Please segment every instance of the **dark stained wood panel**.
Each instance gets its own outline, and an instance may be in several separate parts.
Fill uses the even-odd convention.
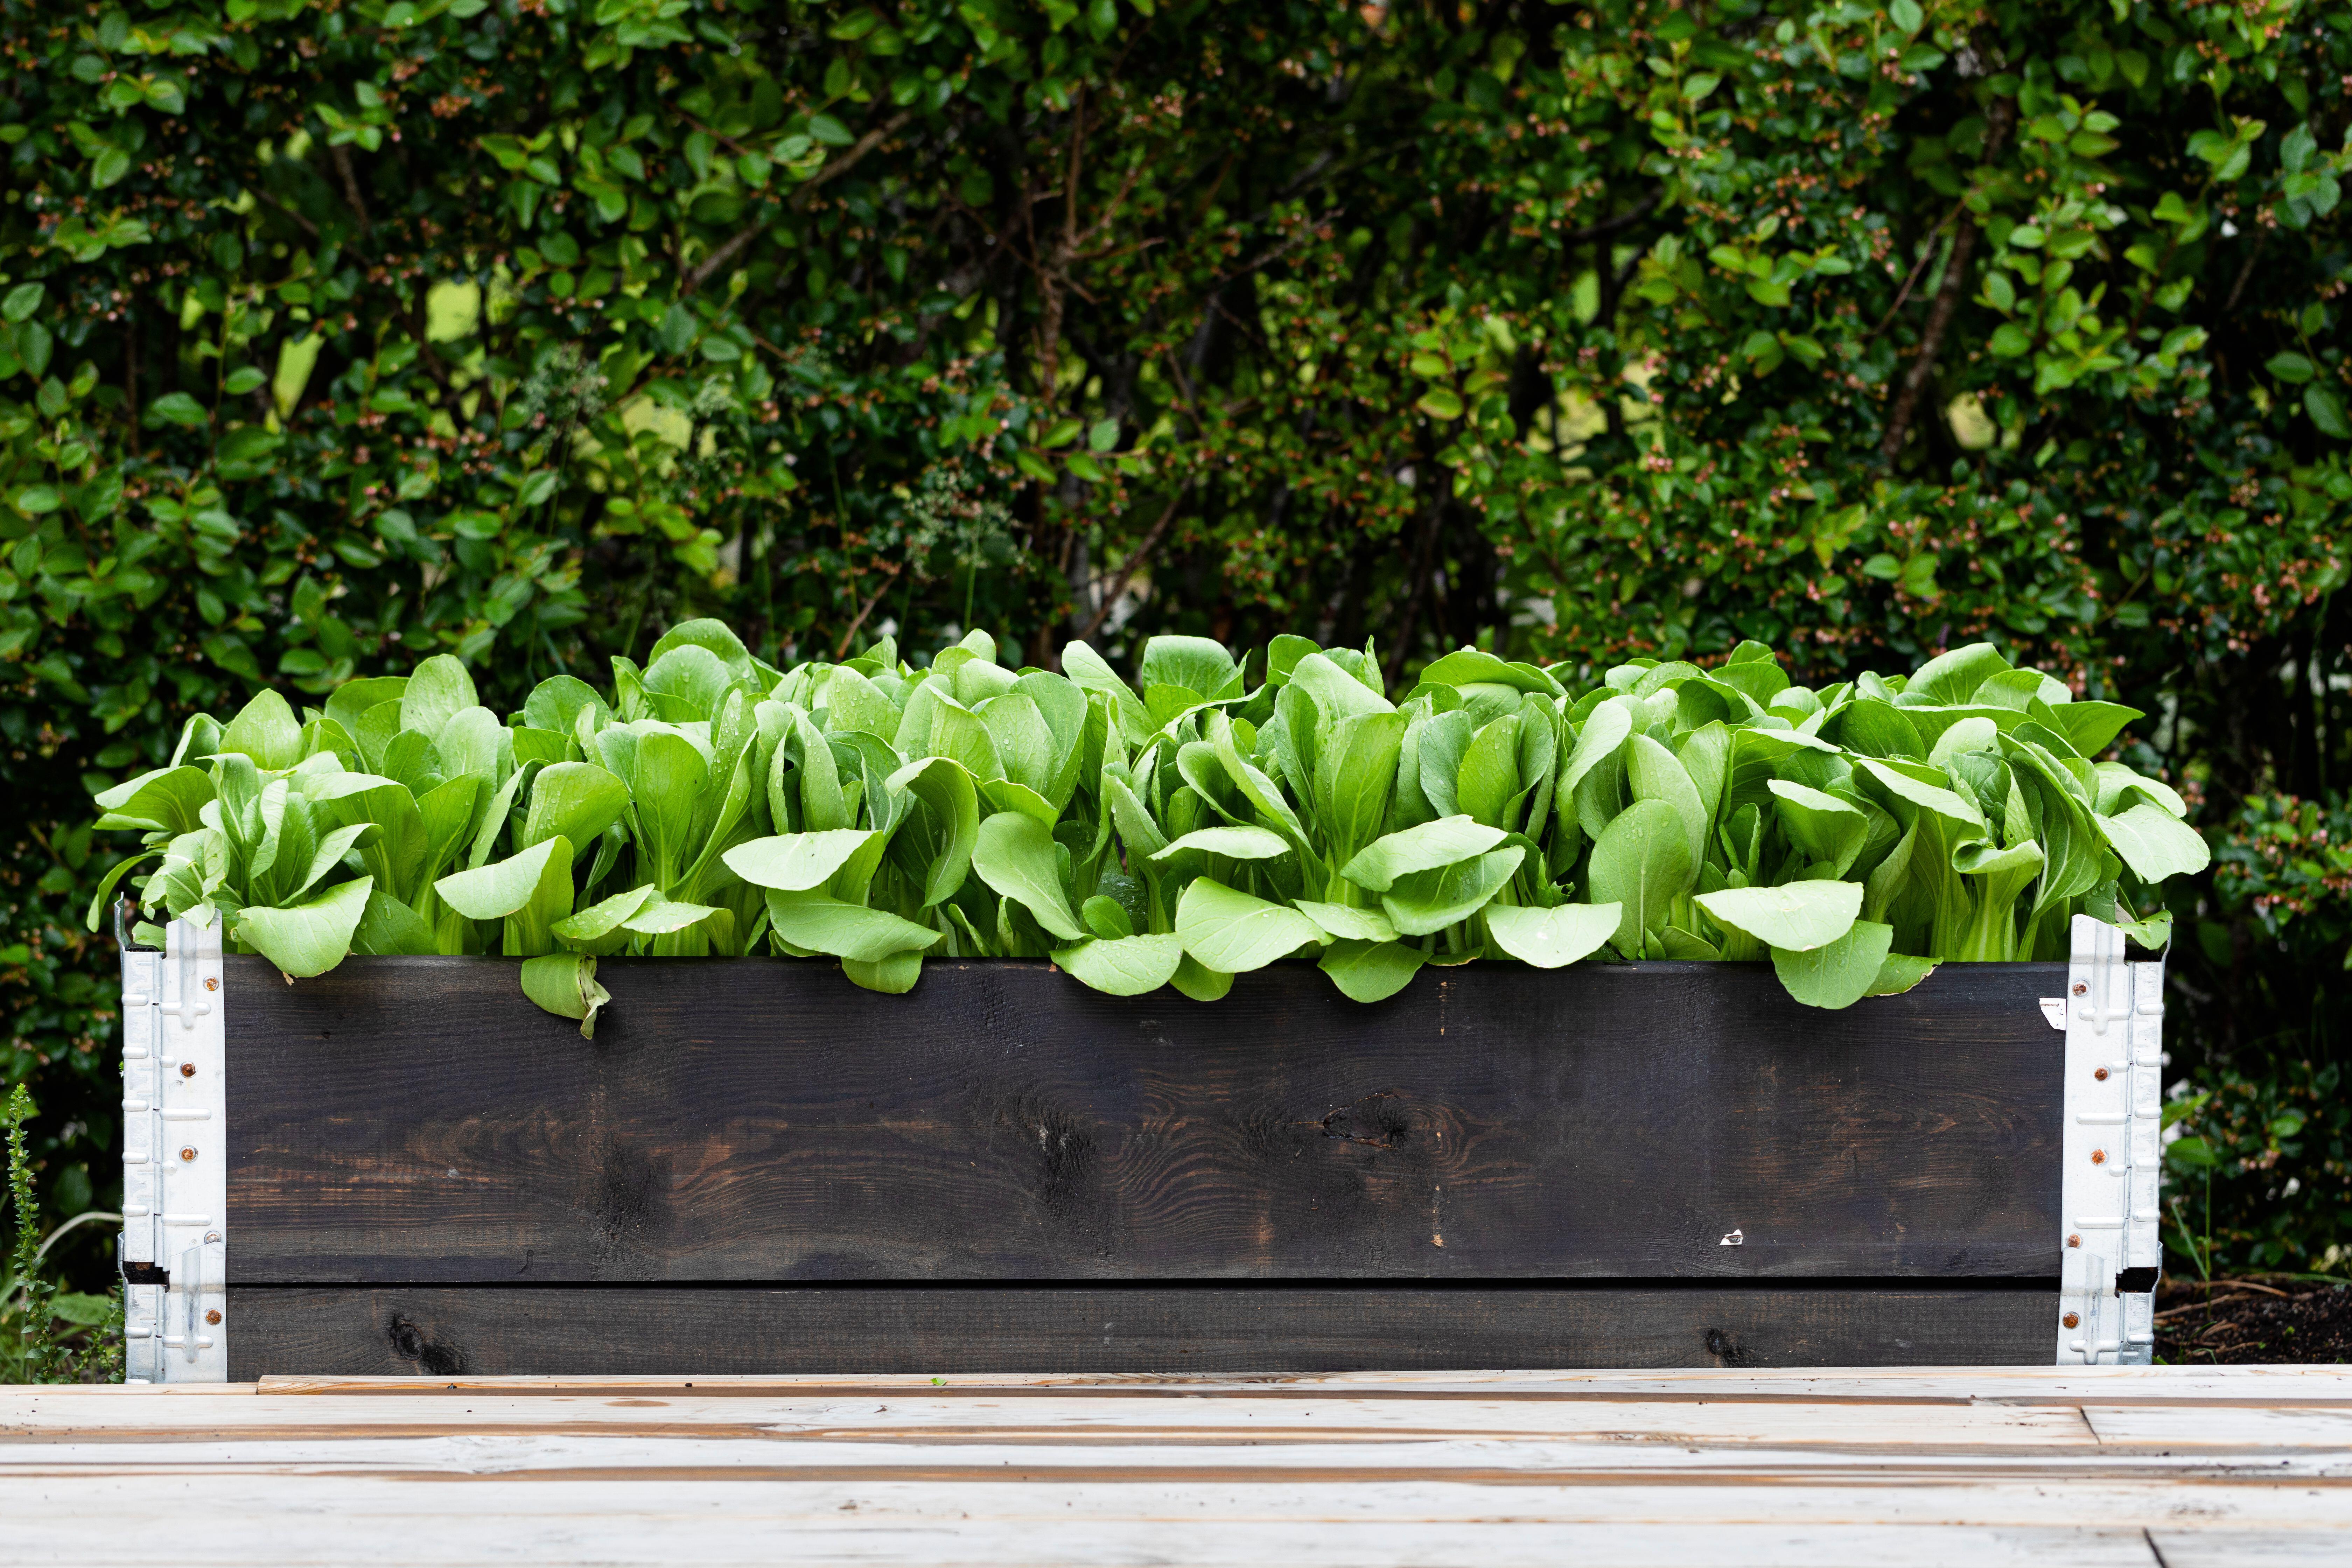
[[[371,1375],[818,1374],[992,1373],[1286,1373],[1566,1368],[1764,1367],[2047,1363],[2059,1305],[2055,1289],[1733,1286],[1460,1288],[1397,1287],[238,1287],[228,1294],[230,1377]]]
[[[2063,985],[2063,965],[1948,965],[1911,993],[1828,1014],[1790,1002],[1767,965],[1583,965],[1554,973],[1501,965],[1425,972],[1400,996],[1369,1007],[1346,1001],[1312,968],[1283,966],[1240,977],[1223,1002],[1100,996],[1040,963],[934,963],[904,998],[858,990],[832,964],[774,960],[605,962],[599,975],[614,995],[592,1044],[521,996],[510,960],[362,958],[290,987],[259,958],[227,961],[230,1279],[245,1283],[354,1283],[1670,1278],[2057,1276],[2062,1041],[2037,1006]]]

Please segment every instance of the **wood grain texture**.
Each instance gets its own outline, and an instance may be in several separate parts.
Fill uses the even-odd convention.
[[[2187,1367],[1945,1372],[1388,1374],[1269,1380],[1007,1378],[775,1384],[580,1384],[530,1392],[442,1376],[300,1385],[0,1388],[0,1477],[12,1566],[115,1563],[407,1568],[562,1563],[841,1563],[873,1568],[1151,1563],[1175,1568],[1550,1568],[1564,1562],[1637,1568],[2112,1565],[2116,1568],[2246,1568],[2341,1563],[2352,1519],[2352,1448],[2320,1429],[2284,1429],[2301,1410],[2352,1402],[2352,1371],[2253,1379]],[[2226,1390],[2285,1398],[2235,1438],[2214,1441],[2212,1400]],[[2143,1415],[2146,1428],[2120,1445],[2092,1430],[2092,1392]],[[1851,1398],[1855,1387],[1900,1390],[1900,1399]]]
[[[1501,966],[1426,973],[1396,999],[1361,1007],[1300,966],[1243,975],[1223,1003],[1104,997],[1037,963],[933,963],[908,997],[862,992],[829,964],[780,961],[607,961],[599,975],[614,995],[592,1044],[520,996],[511,963],[483,959],[358,959],[290,987],[257,958],[228,961],[230,1279],[238,1283],[1808,1277],[2055,1277],[2062,1051],[2036,1003],[2062,984],[2059,965],[1948,965],[1912,993],[1829,1014],[1793,1004],[1766,965]]]
[[[1964,1288],[1580,1287],[1489,1289],[1391,1285],[1370,1289],[1302,1287],[231,1287],[228,1331],[232,1377],[666,1373],[1278,1373],[1563,1366],[1630,1368],[2013,1364],[2044,1356],[2059,1302],[2055,1291]]]

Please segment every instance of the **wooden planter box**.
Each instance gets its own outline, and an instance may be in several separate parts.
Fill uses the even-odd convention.
[[[1223,1003],[1104,997],[1037,963],[933,962],[908,997],[872,994],[815,961],[605,961],[598,973],[614,996],[592,1044],[521,996],[511,960],[362,958],[291,987],[261,958],[219,955],[217,934],[174,924],[171,953],[126,952],[126,1270],[132,1282],[132,1375],[173,1381],[289,1373],[1165,1372],[2010,1363],[2142,1359],[2155,1261],[2156,1049],[2161,969],[2077,949],[2074,964],[1948,965],[1911,993],[1828,1014],[1790,1002],[1767,965],[1648,964],[1431,969],[1390,1002],[1360,1006],[1305,966],[1244,974]]]

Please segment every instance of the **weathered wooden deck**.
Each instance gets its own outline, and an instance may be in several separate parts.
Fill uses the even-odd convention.
[[[12,1564],[612,1563],[950,1564],[1046,1563],[1528,1564],[2129,1564],[2136,1568],[2352,1563],[2352,1369],[2253,1368],[1451,1374],[1199,1379],[1029,1377],[378,1381],[280,1379],[220,1388],[0,1389],[0,1556]]]

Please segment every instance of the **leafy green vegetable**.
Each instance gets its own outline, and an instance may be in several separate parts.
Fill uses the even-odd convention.
[[[1064,649],[1064,675],[1003,668],[982,633],[916,668],[886,638],[850,662],[769,668],[717,621],[689,621],[662,637],[644,668],[617,658],[607,692],[557,676],[500,723],[455,658],[427,658],[409,677],[348,681],[305,716],[266,690],[225,725],[197,715],[171,763],[99,794],[100,827],[142,835],[142,849],[111,874],[173,915],[224,921],[228,939],[299,976],[324,973],[347,953],[501,952],[523,959],[526,993],[589,1032],[608,998],[593,979],[599,956],[776,953],[835,959],[856,984],[898,993],[919,984],[924,956],[1046,959],[1103,993],[1222,997],[1239,973],[1311,955],[1344,994],[1369,1002],[1395,994],[1425,964],[1501,959],[1556,969],[1611,948],[1626,959],[1769,960],[1797,1001],[1832,1009],[1910,988],[1940,963],[2059,956],[2075,913],[2110,920],[2141,942],[2166,940],[2160,883],[2203,868],[2207,851],[2170,786],[2090,755],[2137,711],[2071,700],[2068,688],[1977,644],[1940,656],[1912,676],[1801,689],[1754,643],[1716,669],[1635,660],[1579,693],[1546,671],[1467,648],[1435,661],[1393,702],[1372,652],[1278,638],[1253,688],[1250,661],[1198,637],[1148,642],[1132,689],[1083,643]]]
[[[1139,995],[1170,983],[1185,954],[1181,938],[1169,934],[1090,939],[1054,952],[1055,962],[1092,988],[1114,995]]]
[[[1206,968],[1233,974],[1260,968],[1320,939],[1319,928],[1297,910],[1240,892],[1205,877],[1193,881],[1182,896],[1175,926],[1185,952]]]
[[[1730,889],[1702,895],[1695,900],[1717,924],[1741,932],[1776,949],[1801,952],[1823,947],[1845,936],[1860,912],[1864,889],[1853,883],[1811,880],[1778,887]]]
[[[597,1013],[612,997],[595,979],[597,959],[583,953],[557,953],[527,958],[520,967],[520,984],[525,994],[543,1009],[557,1016],[580,1019],[582,1038],[593,1039]]]

